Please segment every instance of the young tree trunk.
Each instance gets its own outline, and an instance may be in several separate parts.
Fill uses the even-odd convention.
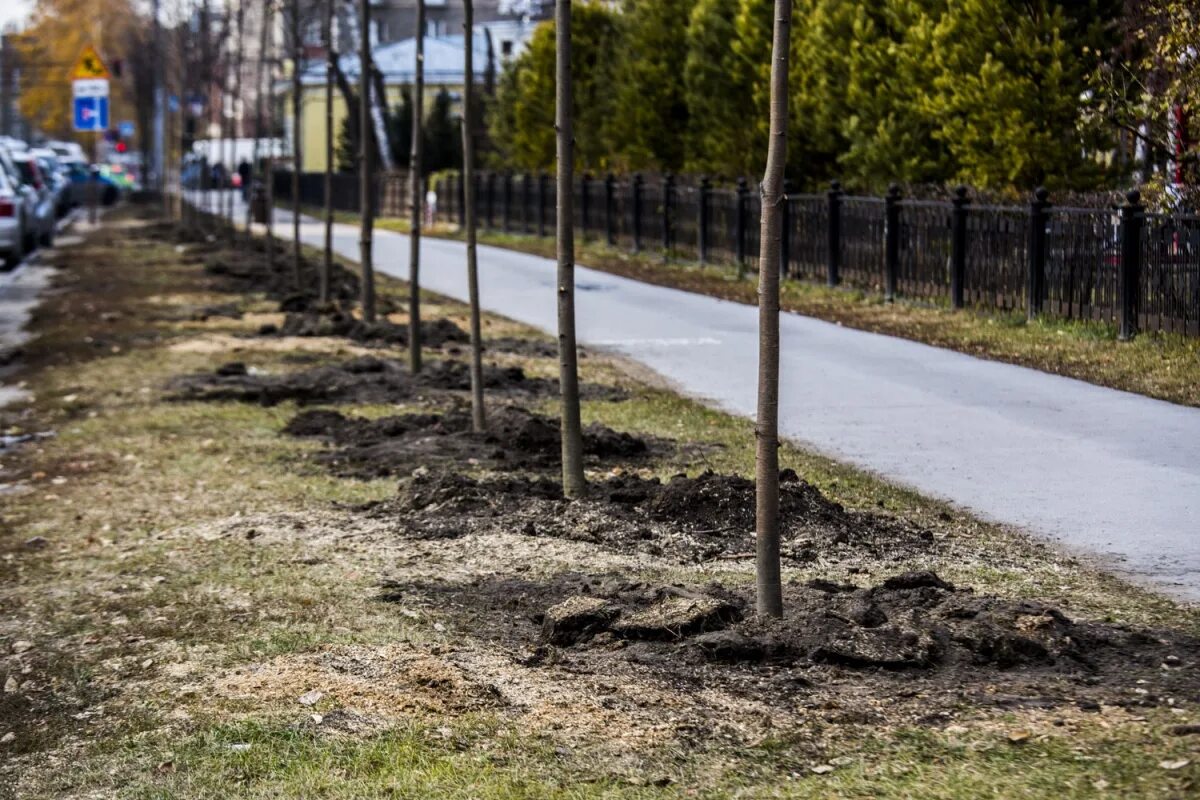
[[[332,271],[333,249],[333,210],[332,197],[334,149],[333,94],[333,86],[337,69],[337,56],[334,49],[333,32],[334,5],[337,0],[325,0],[325,8],[323,24],[323,36],[327,53],[325,96],[325,155],[326,161],[324,179],[324,248],[319,277],[319,302],[323,305],[330,301],[330,278]]]
[[[228,173],[224,163],[229,148],[228,141],[228,120],[226,109],[230,87],[229,61],[226,57],[226,37],[222,36],[217,45],[216,63],[218,96],[217,106],[218,110],[218,132],[216,141],[210,140],[210,153],[214,155],[215,163],[222,165],[220,180],[215,183],[214,205],[212,209],[215,224],[218,228],[218,234],[224,236],[226,232],[221,230],[225,206],[226,187],[228,182]],[[226,34],[229,30],[229,19],[232,10],[229,0],[225,0],[224,9],[224,20],[222,26]]]
[[[268,272],[273,272],[275,252],[273,230],[274,202],[274,175],[273,171],[274,155],[273,137],[268,136],[268,145],[264,168],[266,205],[265,234],[266,256]],[[265,4],[260,54],[260,63],[263,67],[264,80],[260,90],[258,102],[261,115],[264,99],[269,98],[271,91],[271,68],[267,57],[272,40],[271,31],[273,9],[271,0],[266,0]]]
[[[301,39],[301,0],[291,0],[290,39],[292,62],[292,160],[291,183],[292,219],[292,261],[293,281],[297,290],[303,290],[301,272],[300,212],[301,122],[302,96],[301,69],[302,44]]]
[[[360,251],[363,317],[366,322],[375,322],[376,310],[372,254],[373,202],[372,183],[373,173],[371,140],[368,133],[371,125],[370,104],[367,100],[370,96],[370,0],[359,0],[360,67],[359,106],[359,164],[361,217],[360,230]]]
[[[420,250],[423,202],[422,159],[423,153],[422,136],[424,79],[425,0],[417,0],[416,59],[413,96],[412,138],[410,156],[411,231],[410,236],[409,310],[409,347],[410,369],[413,374],[420,373],[422,366],[422,352],[420,308]]]
[[[767,164],[761,191],[762,205],[759,270],[759,372],[756,432],[756,476],[757,610],[760,616],[779,617],[783,615],[780,558],[778,443],[779,347],[779,295],[782,204],[787,201],[783,192],[788,116],[788,63],[790,43],[791,0],[776,0],[770,85],[770,134]]]
[[[244,4],[239,0],[236,15],[236,45],[233,92],[233,104],[234,120],[232,141],[233,145],[230,161],[236,171],[237,168],[237,143],[241,135],[242,85],[242,74],[244,63],[244,31],[245,23]],[[229,198],[229,217],[232,240],[237,245],[237,234],[235,212],[236,205],[232,192]]]
[[[571,0],[556,0],[556,116],[557,138],[557,276],[561,409],[562,476],[564,496],[571,498],[581,496],[586,488],[583,470],[581,426],[576,344],[574,293],[573,182],[574,158],[571,56]]]
[[[470,315],[470,374],[472,398],[472,422],[474,432],[483,432],[487,426],[483,392],[481,325],[477,263],[476,226],[474,203],[474,97],[475,93],[473,63],[473,0],[463,0],[464,16],[464,83],[462,115],[463,150],[464,212]]]
[[[260,22],[260,43],[255,70],[255,110],[254,139],[252,165],[252,184],[263,181],[263,172],[261,163],[262,155],[261,151],[264,120],[263,95],[263,83],[265,71],[267,32],[269,17],[270,0],[263,0]],[[248,203],[246,215],[248,234],[250,230],[253,216],[252,205]]]

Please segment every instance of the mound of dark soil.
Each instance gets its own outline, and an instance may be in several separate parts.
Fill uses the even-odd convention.
[[[776,706],[797,703],[824,711],[842,704],[819,690],[827,684],[841,699],[852,695],[865,705],[849,717],[869,720],[871,703],[910,707],[911,716],[943,721],[965,704],[1052,707],[1069,704],[1094,710],[1103,705],[1147,707],[1200,700],[1200,639],[1170,631],[1147,631],[1116,624],[1075,620],[1047,604],[976,595],[971,589],[957,588],[929,572],[899,573],[875,586],[861,587],[818,581],[785,587],[785,619],[767,621],[753,616],[753,587],[730,589],[714,584],[702,588],[654,585],[608,576],[565,574],[543,582],[509,578],[482,578],[470,584],[385,582],[383,601],[433,602],[479,636],[527,654],[520,662],[533,669],[549,662],[578,674],[595,672],[609,676],[633,669],[645,680],[685,689],[720,688]]]
[[[706,473],[694,478],[679,476],[666,483],[622,474],[591,484],[587,498],[565,503],[558,492],[547,493],[542,485],[518,479],[476,479],[437,471],[415,476],[401,484],[399,497],[373,512],[398,516],[418,535],[430,523],[465,533],[500,530],[594,543],[617,552],[665,556],[683,562],[752,558],[755,550],[753,482],[734,476]],[[788,473],[781,485],[782,557],[792,563],[856,564],[863,561],[899,561],[942,551],[946,546],[925,529],[890,516],[847,510],[827,499],[815,488]],[[633,457],[620,446],[608,448],[603,437],[589,440],[598,460],[628,461]],[[412,497],[438,496],[437,508],[432,511],[411,502]],[[558,464],[556,438],[544,463]],[[521,465],[515,453],[508,452],[509,463]],[[486,517],[474,513],[484,506],[491,511]],[[474,458],[486,458],[486,451],[475,449]],[[379,453],[363,454],[364,460]]]
[[[470,414],[461,410],[440,414],[407,414],[372,420],[348,417],[331,410],[305,411],[290,421],[283,431],[291,435],[322,437],[337,447],[316,457],[338,474],[360,477],[408,475],[418,468],[469,463],[497,468],[544,468],[557,464],[561,449],[558,421],[520,408],[500,405],[490,409],[487,432],[480,434],[473,433]],[[584,430],[584,453],[591,464],[641,457],[650,452],[648,441],[595,424]]]
[[[407,346],[409,337],[408,328],[385,320],[369,323],[363,321],[344,311],[338,310],[328,314],[308,313],[289,313],[277,331],[279,335],[308,337],[321,336],[344,337],[360,343]],[[470,336],[452,321],[444,319],[422,321],[422,347],[439,348],[452,343],[467,343]]]
[[[221,290],[241,294],[262,293],[281,302],[281,310],[295,312],[306,311],[318,307],[315,293],[298,290],[293,270],[291,253],[276,242],[274,263],[268,266],[266,241],[256,238],[249,243],[241,242],[237,250],[223,247],[207,256],[204,262],[205,273],[213,277]],[[359,296],[359,277],[334,262],[330,279],[330,296],[333,301],[344,304],[355,302]],[[319,265],[310,259],[301,257],[299,286],[317,287],[319,279]]]
[[[335,365],[324,365],[285,374],[268,374],[251,371],[239,361],[224,365],[213,372],[179,376],[168,383],[168,399],[195,401],[234,401],[268,405],[289,401],[304,405],[339,403],[372,403],[395,402],[432,391],[458,392],[470,389],[468,367],[458,361],[436,361],[427,363],[423,372],[414,378],[407,371],[407,366],[393,360],[365,356]],[[489,393],[528,396],[546,394],[557,389],[551,381],[526,377],[521,368],[484,366],[484,384]]]

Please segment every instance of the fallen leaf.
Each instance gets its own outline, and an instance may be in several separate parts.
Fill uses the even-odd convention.
[[[824,764],[816,766],[810,768],[811,772],[820,775],[829,773],[835,770],[834,766],[830,764]]]
[[[1159,765],[1162,769],[1169,770],[1176,770],[1184,768],[1190,764],[1190,759],[1181,759],[1177,760],[1168,760],[1160,762]]]
[[[322,699],[323,693],[318,690],[313,690],[306,693],[297,698],[298,702],[302,705],[307,706],[313,706]]]
[[[10,675],[5,682],[3,691],[7,694],[16,693],[19,688],[19,684],[16,678]]]
[[[1008,735],[1008,742],[1015,744],[1023,744],[1031,738],[1032,734],[1027,730],[1013,730]]]

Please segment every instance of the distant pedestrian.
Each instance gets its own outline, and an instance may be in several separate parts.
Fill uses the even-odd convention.
[[[252,167],[246,160],[242,160],[237,167],[237,172],[241,179],[240,183],[243,199],[248,202],[250,186],[250,179],[252,171]]]
[[[425,195],[425,226],[432,227],[436,218],[438,196],[436,191],[430,186]]]

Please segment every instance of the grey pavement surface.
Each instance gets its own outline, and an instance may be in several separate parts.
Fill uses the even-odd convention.
[[[900,339],[853,330],[791,313],[781,318],[781,433],[793,440],[917,490],[950,501],[988,519],[1017,526],[1083,554],[1097,556],[1106,566],[1179,597],[1200,601],[1200,411],[1020,367],[980,359]],[[739,415],[752,416],[755,410],[757,311],[754,307],[650,285],[580,267],[576,270],[579,342],[611,349],[654,369],[686,393]],[[555,265],[551,260],[490,247],[479,247],[481,302],[486,309],[549,331],[555,330]],[[466,299],[465,247],[459,242],[426,238],[422,247],[422,286],[451,297]],[[404,279],[408,272],[408,237],[376,230],[373,251],[377,270]],[[358,228],[339,224],[335,229],[335,248],[341,255],[358,260]],[[305,218],[301,236],[311,245],[323,243],[323,225]]]

